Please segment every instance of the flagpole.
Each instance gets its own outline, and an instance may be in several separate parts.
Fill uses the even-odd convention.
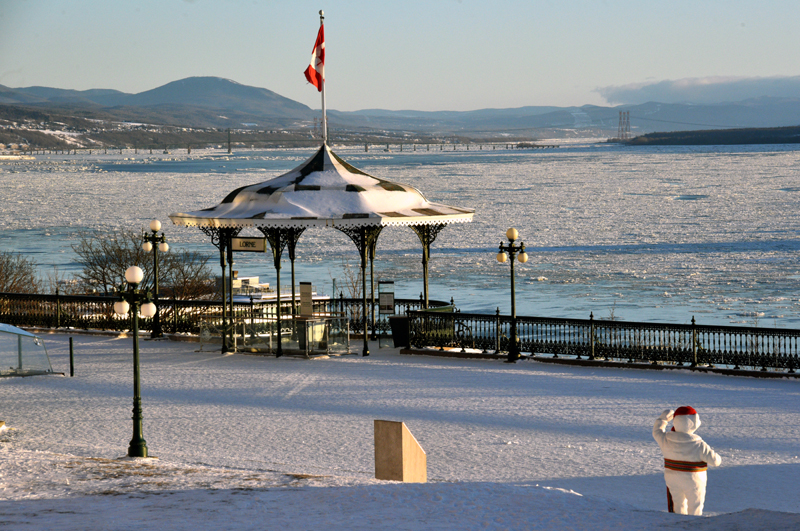
[[[323,75],[322,84],[321,96],[322,116],[322,134],[323,144],[327,144],[327,128],[326,109],[325,80]],[[323,10],[319,10],[320,20],[320,25],[322,28],[324,21],[324,14]]]

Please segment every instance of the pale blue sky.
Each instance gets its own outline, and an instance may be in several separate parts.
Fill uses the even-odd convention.
[[[12,87],[39,85],[74,89],[107,88],[136,93],[188,76],[217,76],[268,89],[318,109],[319,95],[303,76],[316,35],[319,9],[326,10],[327,90],[329,108],[341,110],[375,109],[459,110],[544,105],[604,104],[611,87],[714,76],[718,78],[800,76],[800,38],[796,33],[800,12],[799,1],[673,0],[588,1],[580,0],[405,0],[392,2],[379,0],[0,0],[0,84]]]

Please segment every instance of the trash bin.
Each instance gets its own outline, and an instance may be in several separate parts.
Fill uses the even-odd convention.
[[[389,321],[395,348],[402,347],[400,348],[405,348],[409,347],[409,317],[402,315],[395,315],[388,318]]]

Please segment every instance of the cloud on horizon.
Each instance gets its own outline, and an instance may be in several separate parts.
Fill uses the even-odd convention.
[[[783,77],[720,77],[688,78],[677,80],[667,80],[651,83],[640,83],[617,86],[602,87],[594,90],[611,104],[639,104],[648,102],[710,104],[729,102],[736,102],[753,98],[766,97],[779,97],[800,98],[800,76],[787,76]]]

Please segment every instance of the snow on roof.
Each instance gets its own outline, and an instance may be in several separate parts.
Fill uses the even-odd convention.
[[[0,323],[0,333],[6,333],[13,334],[30,337],[38,337],[33,334],[22,329],[11,325]]]
[[[193,226],[243,227],[251,226],[282,227],[392,225],[406,225],[463,222],[471,222],[474,210],[429,202],[417,188],[374,177],[354,167],[332,152],[327,145],[323,145],[316,153],[299,166],[289,172],[265,182],[243,187],[230,192],[217,206],[193,212],[170,214],[170,218],[176,225]]]

